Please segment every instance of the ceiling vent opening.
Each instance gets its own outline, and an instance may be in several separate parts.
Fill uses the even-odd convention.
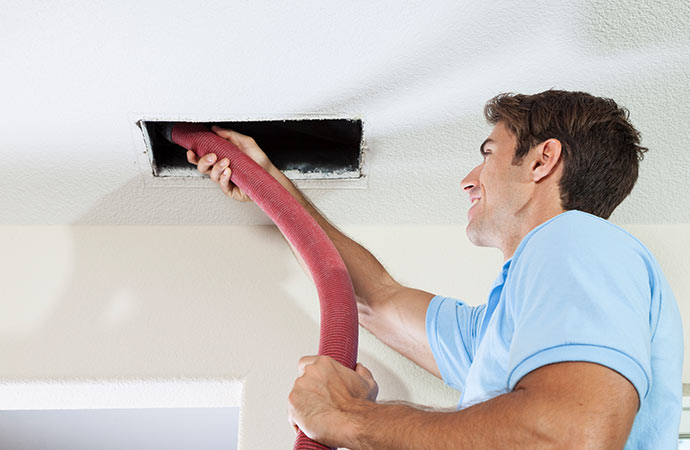
[[[252,137],[266,154],[273,164],[287,176],[293,180],[326,179],[359,179],[362,175],[363,124],[361,119],[332,119],[320,118],[315,119],[266,120],[248,121],[218,121],[210,122],[184,121],[203,124],[210,129],[212,125],[230,129]],[[166,140],[161,133],[162,126],[171,121],[158,121],[142,120],[137,123],[143,132],[146,147],[154,177],[178,178],[183,177],[201,177],[195,166],[187,162],[185,149]]]

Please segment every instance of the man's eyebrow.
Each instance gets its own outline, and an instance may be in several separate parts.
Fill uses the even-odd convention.
[[[481,144],[480,149],[480,153],[483,157],[486,153],[484,149],[485,144],[492,142],[496,142],[493,139],[489,138],[488,138]]]

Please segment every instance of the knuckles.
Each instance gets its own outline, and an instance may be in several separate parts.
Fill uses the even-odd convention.
[[[293,408],[297,401],[298,394],[295,392],[295,388],[293,388],[293,389],[288,396],[288,402],[290,407]]]
[[[302,374],[298,379],[299,380],[306,376],[312,379],[318,379],[323,378],[326,374],[336,368],[333,363],[336,362],[331,358],[319,355],[317,356],[305,356],[301,358],[298,363],[298,372]]]

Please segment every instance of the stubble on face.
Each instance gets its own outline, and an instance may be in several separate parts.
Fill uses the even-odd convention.
[[[481,247],[493,247],[500,248],[500,241],[496,238],[500,235],[500,231],[496,225],[497,225],[490,215],[490,211],[483,211],[481,207],[486,205],[482,205],[481,202],[475,205],[476,210],[472,211],[472,215],[466,229],[466,233],[470,241],[474,245]]]
[[[481,200],[468,211],[468,224],[466,230],[469,240],[476,246],[502,248],[502,237],[507,231],[511,224],[511,192],[511,181],[516,175],[516,167],[512,165],[512,159],[517,142],[515,137],[499,122],[494,128],[483,146],[487,153],[482,164],[476,168],[478,172],[474,175],[476,186],[469,191],[469,196],[479,195]]]

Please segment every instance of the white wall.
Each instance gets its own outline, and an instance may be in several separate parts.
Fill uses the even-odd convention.
[[[294,381],[298,357],[316,352],[318,337],[318,307],[315,289],[300,268],[278,230],[271,226],[6,226],[0,228],[0,362],[0,383],[5,386],[28,381],[57,386],[83,382],[135,383],[138,394],[129,399],[127,407],[153,406],[150,393],[161,380],[180,379],[199,383],[203,390],[204,381],[241,380],[243,384],[241,398],[240,449],[288,447],[294,438],[286,418],[286,397]],[[401,283],[476,303],[482,303],[503,259],[496,250],[472,247],[460,226],[351,226],[342,230],[371,250]],[[396,399],[441,406],[454,406],[459,394],[361,330],[360,361],[371,368],[381,386],[381,399]],[[687,326],[690,315],[690,260],[690,225],[626,226],[656,254],[678,299]],[[0,403],[20,407],[55,406],[54,391],[28,388],[17,398],[16,390],[0,389]],[[173,401],[176,406],[200,406],[198,388],[179,383]],[[89,396],[82,396],[75,407],[88,407]],[[690,367],[686,359],[684,381],[690,381]],[[74,395],[60,401],[68,408]],[[103,406],[94,396],[92,407]]]

